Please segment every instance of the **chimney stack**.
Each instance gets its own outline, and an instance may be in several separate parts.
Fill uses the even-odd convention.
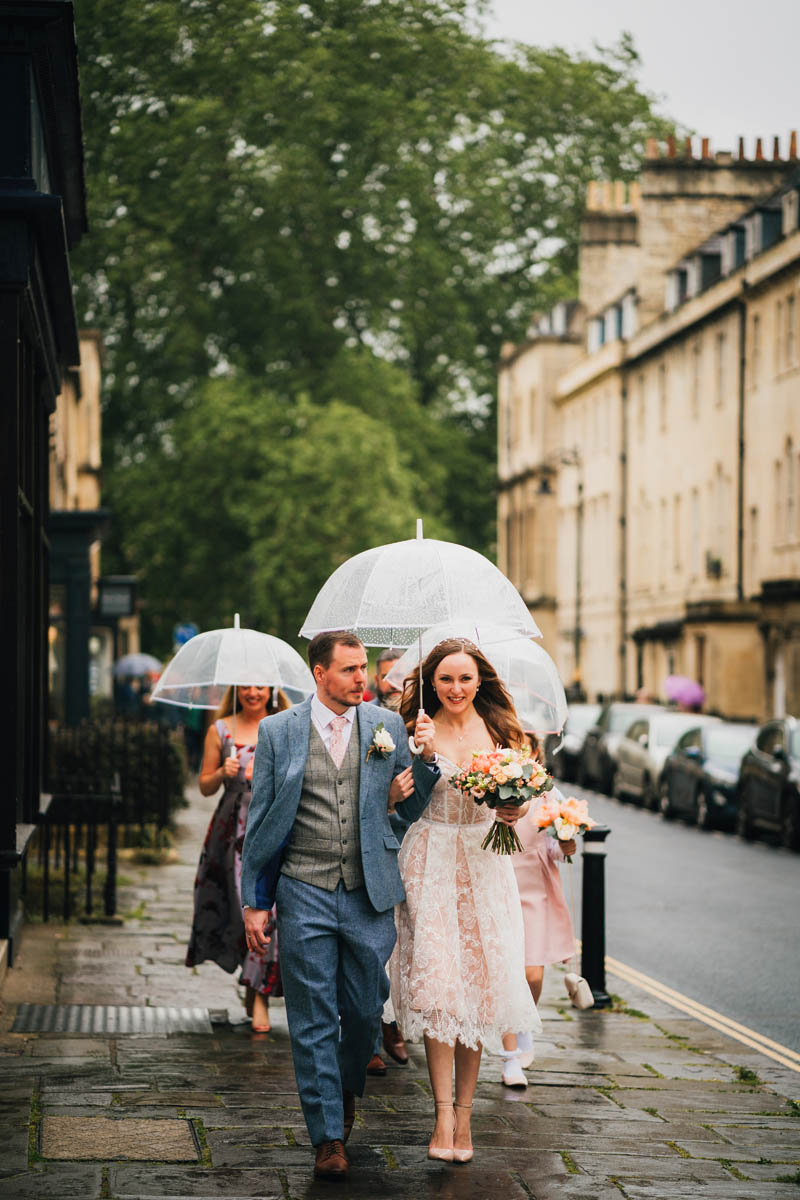
[[[764,161],[764,156],[762,142],[762,138],[758,137],[756,141],[756,146],[754,160],[757,161]]]
[[[780,145],[780,140],[779,136],[774,136],[773,141],[773,161],[777,162],[781,162]]]
[[[797,151],[797,133],[794,129],[790,134],[790,144],[788,157],[790,161],[794,161],[798,158]]]
[[[710,139],[707,137],[702,138],[701,152],[701,156],[704,161],[710,158]]]

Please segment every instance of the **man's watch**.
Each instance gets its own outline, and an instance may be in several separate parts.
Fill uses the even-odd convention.
[[[422,761],[428,765],[436,765],[438,762],[438,753],[434,752],[432,759],[427,759],[423,758]]]

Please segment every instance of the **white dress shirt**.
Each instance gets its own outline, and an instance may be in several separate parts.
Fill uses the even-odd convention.
[[[326,750],[330,751],[330,744],[332,731],[331,722],[338,716],[343,716],[346,722],[341,731],[343,752],[346,752],[356,717],[356,706],[349,706],[343,714],[338,714],[329,709],[319,698],[316,693],[312,696],[311,705],[311,719],[324,744]]]

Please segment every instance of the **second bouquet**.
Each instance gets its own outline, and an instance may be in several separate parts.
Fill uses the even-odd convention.
[[[533,757],[529,749],[498,748],[492,751],[472,751],[472,762],[450,778],[450,785],[472,796],[476,803],[485,804],[491,809],[507,806],[518,807],[550,790],[553,786],[553,781],[546,771]],[[513,827],[495,819],[482,845],[483,849],[491,848],[495,853],[508,854],[524,849]]]

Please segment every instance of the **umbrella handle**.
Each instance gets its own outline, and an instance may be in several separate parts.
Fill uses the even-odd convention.
[[[415,741],[413,735],[410,735],[408,739],[409,749],[411,753],[415,757],[423,753],[423,747],[418,746]],[[423,714],[425,709],[421,708],[418,711],[418,715]]]

